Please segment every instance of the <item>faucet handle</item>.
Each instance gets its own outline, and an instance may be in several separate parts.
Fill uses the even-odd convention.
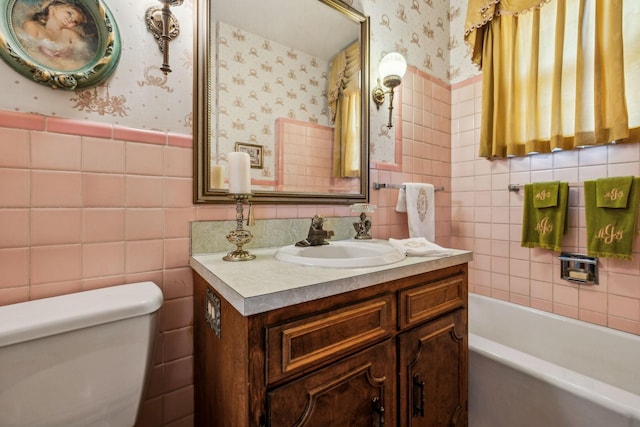
[[[307,238],[301,241],[296,243],[296,246],[316,246],[330,244],[324,239],[330,238],[334,235],[334,231],[328,230],[323,229],[325,218],[317,214],[311,219],[311,226],[309,227],[308,236]]]

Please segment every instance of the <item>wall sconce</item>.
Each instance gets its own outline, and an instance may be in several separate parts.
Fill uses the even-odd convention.
[[[407,67],[406,61],[400,53],[393,52],[384,56],[380,62],[379,67],[378,85],[372,90],[372,97],[376,105],[378,110],[385,100],[385,95],[390,93],[389,115],[388,128],[393,128],[392,118],[394,89],[401,84],[403,78]]]
[[[163,55],[163,62],[160,69],[167,75],[171,70],[169,64],[169,42],[177,38],[180,32],[179,23],[177,19],[170,11],[170,6],[181,6],[184,0],[158,0],[164,5],[161,7],[152,7],[148,8],[145,14],[145,19],[148,31],[152,33]]]

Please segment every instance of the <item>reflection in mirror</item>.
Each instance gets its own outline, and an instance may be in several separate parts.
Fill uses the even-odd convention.
[[[369,107],[368,94],[369,40],[368,18],[337,0],[272,0],[257,2],[249,0],[197,0],[196,77],[194,87],[194,139],[196,143],[194,177],[194,198],[196,202],[229,202],[227,157],[229,152],[244,151],[250,155],[253,200],[257,202],[327,203],[349,204],[368,200],[368,115]]]

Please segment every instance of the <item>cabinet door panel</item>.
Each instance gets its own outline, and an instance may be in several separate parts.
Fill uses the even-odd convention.
[[[467,352],[466,321],[463,310],[458,310],[443,317],[403,334],[398,337],[400,374],[399,379],[400,407],[400,425],[415,427],[459,426],[467,424]]]
[[[376,400],[380,401],[384,408],[385,424],[391,426],[396,424],[394,395],[395,383],[395,369],[394,347],[392,341],[388,340],[369,349],[268,392],[267,402],[270,426],[331,427],[370,427],[378,423],[379,417],[374,410]]]

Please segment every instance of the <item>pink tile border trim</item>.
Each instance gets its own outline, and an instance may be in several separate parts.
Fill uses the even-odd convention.
[[[371,162],[370,165],[371,169],[383,170],[401,172],[402,170],[402,166],[401,164],[393,163],[375,162]]]
[[[283,124],[297,124],[306,128],[310,128],[327,129],[327,126],[318,124],[316,123],[300,121],[300,120],[293,119],[286,117],[281,117],[276,120],[276,121]]]
[[[47,132],[67,134],[105,138],[113,138],[113,130],[111,125],[99,123],[70,119],[52,117],[48,117],[46,121],[47,125],[46,130]]]
[[[409,72],[410,71],[421,77],[426,79],[442,87],[447,89],[451,89],[452,85],[436,77],[430,75],[414,66],[410,65],[407,67]]]
[[[272,187],[276,186],[278,184],[276,180],[266,180],[256,179],[252,179],[251,181],[253,185],[269,186]]]
[[[137,129],[114,125],[113,129],[114,133],[114,139],[120,140],[140,142],[159,145],[167,145],[167,138],[166,133],[142,129]]]
[[[167,134],[167,141],[169,146],[174,146],[178,147],[191,148],[193,145],[193,140],[192,135],[188,134]]]
[[[456,84],[451,85],[451,89],[453,90],[461,88],[477,82],[482,80],[482,75],[480,74],[475,76],[474,76],[460,82],[454,83]]]
[[[0,110],[0,126],[8,128],[31,130],[44,131],[46,128],[46,116],[34,114],[14,112]]]
[[[36,114],[0,110],[0,127],[16,129],[34,130],[65,134],[104,138],[111,138],[135,142],[165,145],[187,148],[193,148],[192,134],[173,134],[159,131],[131,128],[110,124],[40,115]]]

